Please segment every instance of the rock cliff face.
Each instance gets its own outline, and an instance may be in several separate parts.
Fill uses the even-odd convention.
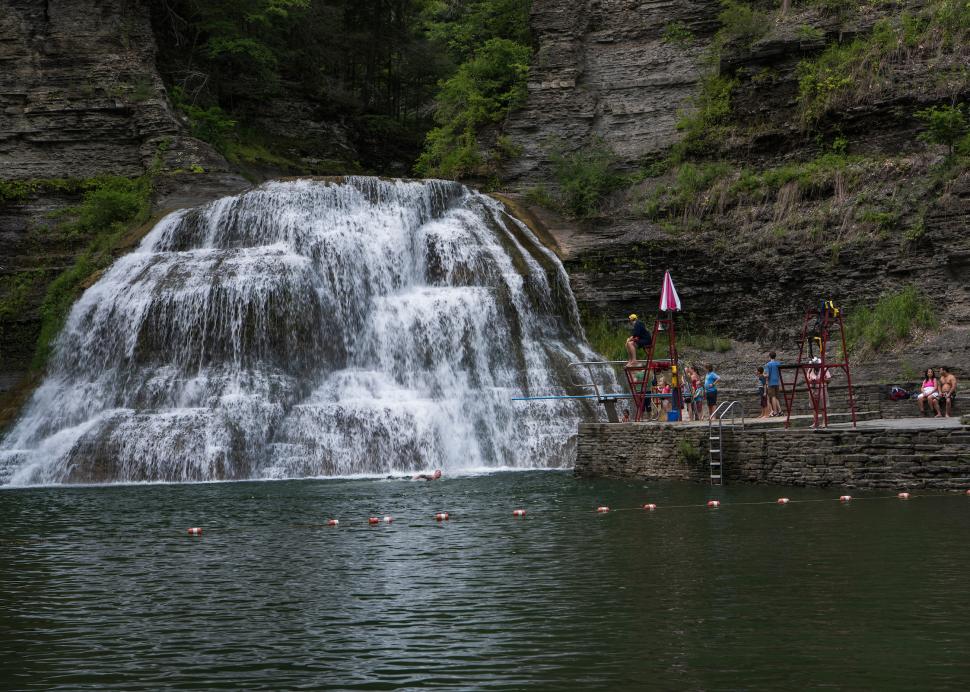
[[[110,0],[95,3],[60,0],[5,0],[0,10],[0,104],[4,116],[0,131],[0,163],[7,178],[89,177],[100,174],[141,175],[160,138],[180,134],[179,124],[162,97],[164,92],[154,64],[154,41],[145,3]]]
[[[504,171],[507,180],[534,183],[547,179],[549,154],[556,150],[572,151],[589,143],[594,138],[600,138],[630,165],[647,155],[660,153],[680,138],[676,129],[677,116],[695,93],[707,41],[717,28],[718,0],[579,0],[571,3],[560,0],[534,0],[531,18],[533,37],[537,48],[528,85],[529,96],[526,107],[514,116],[508,137],[523,151]],[[675,20],[698,39],[689,45],[676,45],[664,40],[664,30]]]
[[[186,135],[182,124],[171,108],[155,65],[155,43],[146,2],[125,0],[74,2],[66,0],[1,0],[0,5],[0,181],[42,181],[36,192],[11,198],[0,195],[0,296],[4,308],[0,328],[0,395],[16,388],[27,372],[40,327],[38,310],[50,282],[74,263],[89,239],[48,233],[54,214],[81,201],[75,185],[48,184],[54,179],[85,179],[103,175],[140,176],[152,165],[160,174],[155,186],[154,205],[158,210],[195,203],[244,188],[249,183],[229,171],[226,161],[208,145]],[[175,175],[194,166],[205,169],[205,175]],[[0,419],[6,404],[0,396]]]
[[[710,46],[718,27],[719,2],[563,2],[535,0],[533,14],[536,57],[531,70],[528,106],[513,117],[509,132],[523,154],[506,166],[507,179],[522,191],[553,178],[549,154],[554,147],[573,152],[599,137],[615,152],[619,169],[629,171],[659,158],[684,136],[676,127],[679,114],[692,112],[703,74],[732,81],[729,121],[705,152],[694,152],[692,174],[711,172],[711,180],[686,182],[683,167],[648,175],[608,199],[601,217],[572,223],[534,206],[530,207],[556,238],[580,305],[589,313],[618,320],[632,310],[651,313],[665,268],[672,269],[693,327],[791,349],[803,311],[831,297],[850,310],[874,303],[883,293],[913,282],[930,298],[949,331],[907,358],[970,360],[965,327],[970,321],[970,175],[964,165],[943,172],[942,151],[916,139],[922,126],[912,113],[923,106],[970,100],[970,84],[958,64],[967,58],[966,47],[929,51],[918,45],[890,53],[881,87],[837,103],[818,121],[804,123],[799,100],[799,62],[819,56],[826,46],[871,34],[879,19],[898,17],[899,11],[867,6],[847,21],[808,8],[783,16],[773,13],[763,36],[750,44],[725,42],[712,65]],[[836,140],[841,153],[835,169],[818,175],[817,164]],[[794,167],[791,182],[763,183],[784,166]],[[672,25],[691,40],[669,41]],[[903,8],[915,16],[926,3],[914,2]]]

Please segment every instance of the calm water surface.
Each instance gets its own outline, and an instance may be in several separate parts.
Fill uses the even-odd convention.
[[[838,491],[580,481],[562,472],[519,472],[425,482],[348,480],[0,490],[0,685],[7,688],[112,689],[211,688],[240,689],[390,689],[432,687],[459,689],[757,689],[774,688],[963,689],[970,670],[970,550],[970,498],[958,496],[857,500],[846,507],[830,500]],[[597,516],[596,505],[633,509],[648,500],[662,506],[654,514],[632,509]],[[731,503],[771,501],[782,494],[812,503],[741,505]],[[367,526],[367,515],[395,515],[392,525]],[[722,508],[671,507],[701,502],[720,497]],[[432,516],[449,510],[453,520],[438,525]],[[191,525],[205,528],[201,539],[185,535]],[[516,506],[529,510],[525,520],[510,516]],[[339,529],[324,526],[328,516],[342,520]]]

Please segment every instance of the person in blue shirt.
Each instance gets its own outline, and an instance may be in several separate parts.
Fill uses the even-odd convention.
[[[769,415],[773,417],[781,415],[781,409],[779,399],[779,391],[782,383],[781,378],[781,364],[776,358],[776,352],[773,351],[769,353],[769,361],[764,366],[767,379],[767,385],[768,401],[770,409]]]
[[[630,367],[634,365],[636,361],[636,354],[637,348],[641,348],[647,352],[651,344],[652,338],[651,334],[648,330],[643,322],[639,320],[636,314],[629,314],[629,321],[632,328],[631,335],[626,342],[626,347],[629,359],[626,366]]]
[[[709,416],[712,417],[717,404],[717,384],[721,379],[714,370],[714,366],[710,363],[706,364],[707,373],[704,380],[704,386]]]

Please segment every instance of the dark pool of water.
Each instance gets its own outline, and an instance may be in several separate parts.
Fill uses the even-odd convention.
[[[0,687],[131,689],[190,688],[269,689],[527,688],[566,689],[963,688],[970,669],[970,550],[970,498],[956,495],[892,499],[859,499],[846,506],[832,500],[841,491],[579,481],[561,472],[527,472],[423,482],[350,480],[10,490],[0,491]],[[630,509],[650,500],[661,506],[654,514],[632,509],[597,515],[596,505]],[[780,493],[805,502],[786,505],[736,503],[774,500]],[[704,502],[711,496],[723,500],[721,509],[671,506]],[[394,514],[392,525],[368,526],[367,516]],[[191,525],[205,528],[201,539],[185,535]],[[435,523],[436,511],[450,511],[450,522]],[[511,517],[517,506],[529,510],[525,520]],[[342,520],[339,529],[325,527],[328,516]]]

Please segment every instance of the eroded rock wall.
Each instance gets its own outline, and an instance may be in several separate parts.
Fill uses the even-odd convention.
[[[947,331],[912,354],[914,364],[928,358],[970,363],[970,273],[970,172],[960,169],[934,187],[926,182],[940,171],[943,153],[918,139],[922,126],[913,113],[929,105],[970,99],[970,90],[950,63],[960,59],[959,47],[948,56],[917,47],[895,56],[883,89],[834,109],[815,124],[799,120],[799,62],[820,54],[827,45],[870,34],[875,24],[898,11],[869,5],[845,23],[804,4],[783,19],[773,14],[766,34],[751,45],[726,44],[712,63],[709,52],[721,7],[718,2],[563,2],[536,0],[532,14],[536,47],[526,109],[512,116],[511,137],[524,153],[507,166],[507,179],[523,192],[540,183],[556,190],[550,151],[574,151],[600,138],[616,153],[618,170],[628,171],[661,157],[684,136],[676,127],[679,114],[691,111],[703,75],[716,73],[734,80],[729,126],[706,154],[692,155],[699,164],[715,163],[725,167],[719,182],[696,191],[685,208],[653,215],[645,210],[657,188],[677,185],[677,168],[612,194],[598,218],[572,222],[532,206],[556,240],[579,303],[589,314],[619,321],[631,311],[652,313],[664,270],[672,268],[692,327],[788,350],[794,348],[803,312],[823,299],[835,299],[849,311],[872,304],[883,294],[913,283],[931,299]],[[823,155],[838,137],[852,162],[846,175],[824,184],[746,194],[735,191],[742,174],[813,160]],[[664,40],[672,23],[693,34],[686,44]],[[905,9],[914,14],[926,4],[912,1]],[[880,229],[872,218],[889,219]]]
[[[717,27],[718,0],[579,0],[571,3],[560,0],[535,0],[532,8],[531,25],[536,51],[528,83],[529,96],[525,108],[513,116],[508,136],[523,152],[503,171],[508,180],[535,183],[547,179],[550,154],[558,150],[568,152],[578,149],[600,137],[627,163],[664,150],[678,139],[676,124],[679,114],[694,93],[701,74],[700,62],[708,40]],[[664,28],[676,20],[697,39],[688,45],[674,45],[664,40]]]

